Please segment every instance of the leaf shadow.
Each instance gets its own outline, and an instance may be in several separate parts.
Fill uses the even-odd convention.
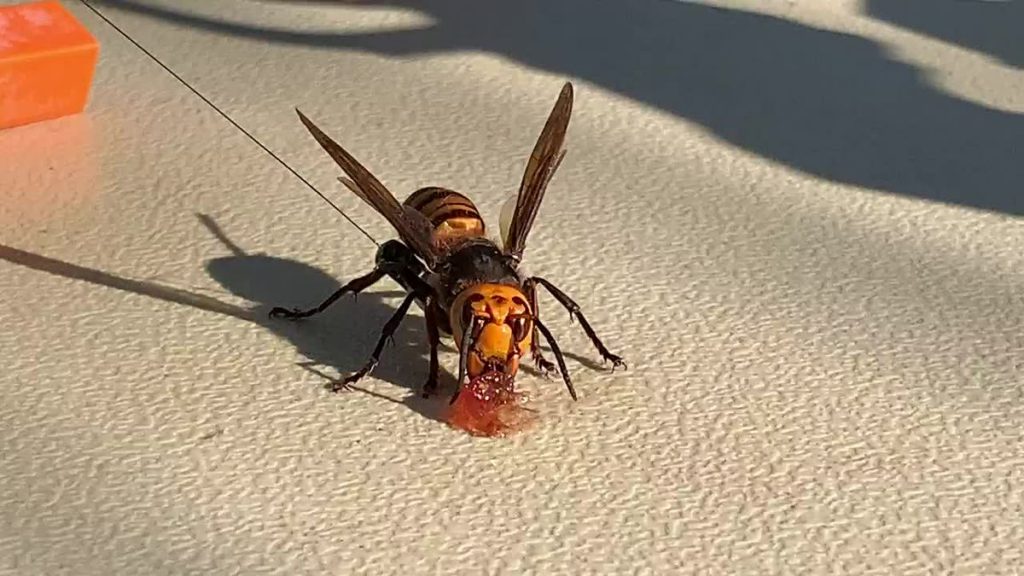
[[[102,5],[183,28],[207,31],[263,43],[360,52],[389,57],[416,57],[466,52],[494,54],[531,68],[578,80],[699,124],[723,141],[800,172],[834,182],[927,200],[1018,216],[1024,215],[1024,163],[1019,161],[1020,134],[1024,133],[1024,114],[994,108],[954,94],[935,84],[926,72],[892,55],[883,44],[864,37],[813,27],[781,17],[690,1],[646,0],[519,0],[344,0],[313,2],[328,11],[330,4],[369,9],[390,8],[416,11],[431,21],[420,28],[348,31],[292,29],[270,24],[250,23],[137,0],[96,0]],[[1017,21],[1003,23],[1000,45],[988,48],[1012,62],[1021,56]],[[919,2],[896,11],[918,10],[914,22],[921,22],[932,3]],[[263,0],[262,4],[302,5],[311,3]],[[968,35],[974,43],[985,35],[979,27]],[[878,2],[868,3],[872,14],[879,14]],[[990,9],[986,22],[999,18]],[[322,81],[334,81],[327,70]]]

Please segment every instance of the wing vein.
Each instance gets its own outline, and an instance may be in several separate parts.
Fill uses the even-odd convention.
[[[555,104],[529,157],[520,186],[516,204],[504,243],[505,252],[517,260],[522,258],[527,238],[537,215],[548,185],[565,155],[564,141],[571,115],[573,100],[573,85],[567,82],[563,87]]]
[[[402,206],[390,191],[368,170],[343,148],[320,129],[300,111],[296,109],[301,121],[321,146],[349,177],[339,177],[339,181],[380,214],[395,228],[401,238],[405,242],[432,268],[436,263],[438,258],[438,251],[432,240],[431,227],[422,214]]]

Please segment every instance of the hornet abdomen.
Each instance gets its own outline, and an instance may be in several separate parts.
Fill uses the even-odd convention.
[[[423,214],[430,222],[433,227],[434,241],[437,246],[450,245],[465,239],[483,237],[485,233],[485,223],[474,203],[466,196],[452,190],[440,187],[426,187],[415,191],[405,200],[404,204]]]

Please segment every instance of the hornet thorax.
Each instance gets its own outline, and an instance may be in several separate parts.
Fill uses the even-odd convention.
[[[467,241],[456,247],[442,260],[437,268],[439,293],[445,308],[450,307],[458,295],[471,286],[482,283],[503,284],[517,287],[521,285],[521,280],[512,259],[505,254],[490,240],[480,238]]]

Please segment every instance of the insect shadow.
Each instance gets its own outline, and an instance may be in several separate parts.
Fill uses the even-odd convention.
[[[300,363],[301,367],[329,381],[356,371],[365,364],[382,329],[398,304],[386,301],[406,296],[403,291],[365,292],[356,297],[344,297],[318,316],[299,321],[269,318],[269,311],[275,306],[306,307],[318,303],[339,288],[341,283],[321,270],[295,261],[259,254],[248,254],[234,243],[210,216],[198,213],[199,221],[230,251],[232,255],[208,260],[206,268],[210,277],[232,294],[254,303],[253,320],[290,342],[310,361]],[[372,373],[373,377],[412,390],[416,398],[427,375],[428,352],[425,322],[420,314],[411,313],[402,322],[389,347],[385,348],[380,362]],[[603,366],[591,359],[567,352],[566,356],[593,370],[604,370]],[[442,368],[440,390],[454,389],[455,376]],[[442,340],[439,347],[442,351],[457,353],[454,347]],[[534,367],[526,365],[522,369],[533,376],[540,375]],[[338,374],[330,376],[318,367],[333,368]],[[352,389],[371,393],[360,385]],[[432,414],[438,407],[431,403]]]
[[[270,318],[268,312],[273,305],[317,299],[339,287],[339,282],[320,269],[294,260],[244,252],[229,240],[211,218],[200,214],[200,220],[232,252],[229,256],[213,258],[206,262],[207,273],[227,291],[248,301],[248,305],[237,305],[196,290],[181,288],[164,283],[136,279],[79,265],[0,244],[0,260],[55,275],[232,317],[257,325],[288,341],[307,360],[298,363],[298,367],[331,378],[356,370],[367,360],[380,329],[394,310],[388,300],[399,292],[367,292],[354,299],[344,299],[318,318],[296,323]],[[410,390],[401,401],[362,385],[351,389],[380,399],[401,404],[430,419],[439,420],[444,403],[437,397],[425,399],[418,394],[418,386],[426,377],[426,331],[421,318],[410,315],[394,335],[394,345],[385,349],[381,362],[373,372],[373,377]],[[454,385],[454,378],[442,370],[440,385],[444,388]],[[343,394],[331,397],[344,398]]]
[[[297,261],[258,253],[248,253],[234,243],[212,217],[197,213],[198,220],[231,254],[211,259],[205,265],[208,275],[226,291],[251,303],[248,313],[250,320],[290,343],[307,360],[298,362],[297,366],[322,378],[326,388],[335,380],[359,369],[368,359],[382,327],[393,313],[395,304],[388,301],[405,295],[400,291],[369,291],[342,299],[318,316],[300,321],[271,318],[268,312],[275,306],[301,306],[320,301],[341,286],[340,281],[320,269]],[[419,316],[411,313],[402,323],[372,373],[373,378],[407,389],[409,393],[400,401],[373,390],[361,383],[349,389],[387,401],[400,403],[429,418],[439,420],[444,405],[437,397],[425,399],[417,392],[427,373],[427,340],[424,320]],[[441,387],[454,386],[454,378],[446,371],[442,371]]]
[[[0,244],[0,260],[50,274],[228,316],[254,324],[291,343],[306,360],[296,364],[299,368],[323,377],[325,382],[357,370],[366,362],[382,327],[395,309],[388,299],[402,295],[399,291],[367,292],[356,298],[344,298],[318,317],[300,322],[269,318],[269,310],[274,306],[316,302],[339,287],[339,281],[318,268],[293,260],[244,251],[231,241],[211,217],[198,214],[200,221],[231,253],[206,261],[206,272],[225,290],[249,302],[249,306],[239,306],[200,292],[157,282],[136,279],[79,265]],[[444,391],[453,389],[455,377],[442,367],[439,385],[442,394],[425,400],[418,392],[427,375],[427,342],[424,323],[418,314],[409,314],[396,333],[393,345],[386,348],[380,363],[372,373],[372,377],[409,390],[401,401],[360,384],[351,388],[385,401],[399,403],[430,419],[439,420],[444,406]],[[589,358],[567,353],[569,357],[590,368],[600,369],[600,365]],[[455,352],[451,346],[442,341],[441,351]],[[522,369],[536,375],[530,366]]]

